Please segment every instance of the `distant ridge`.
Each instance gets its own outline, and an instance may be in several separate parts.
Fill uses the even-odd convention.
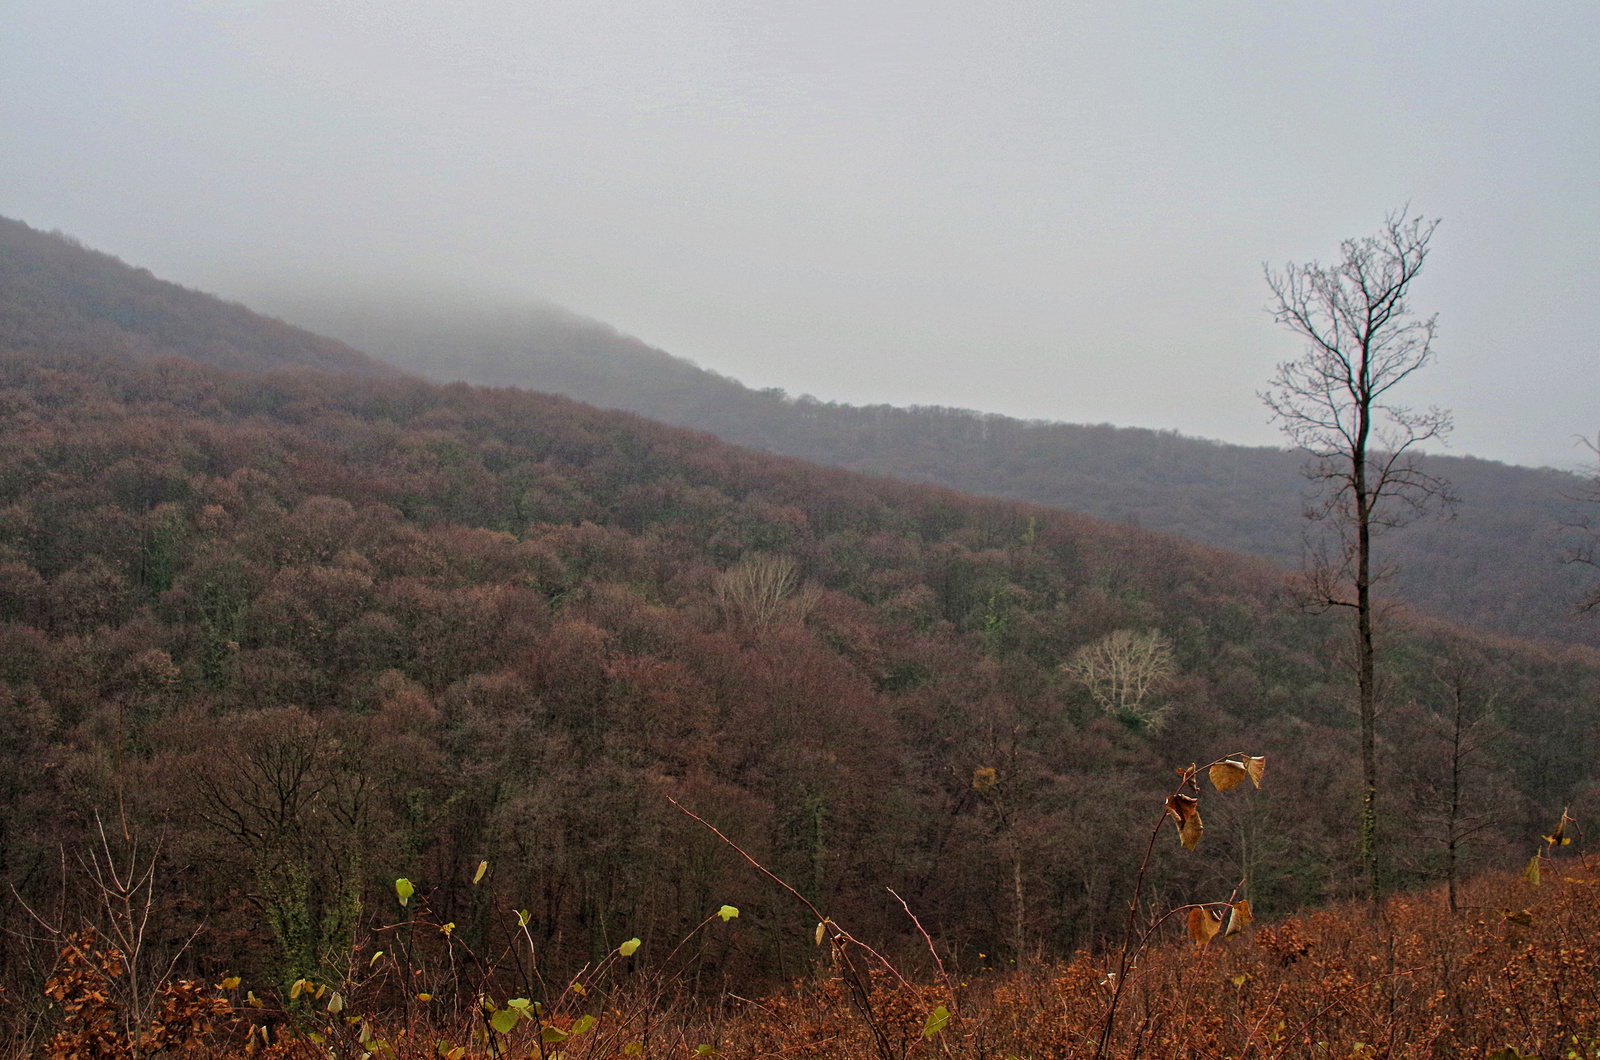
[[[300,368],[341,373],[392,374],[394,369],[338,341],[254,313],[247,308],[157,278],[110,255],[88,249],[66,235],[38,231],[19,221],[0,217],[0,349],[58,355],[102,355],[115,352],[139,359],[174,355],[219,368],[248,371]]]

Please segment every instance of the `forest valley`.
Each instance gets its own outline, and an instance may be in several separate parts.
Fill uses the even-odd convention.
[[[1380,902],[1369,902],[1358,852],[1360,772],[1349,622],[1295,609],[1282,567],[1171,536],[1049,508],[823,467],[544,393],[422,382],[340,345],[127,270],[74,289],[93,313],[51,301],[48,268],[0,260],[0,951],[3,1055],[65,1057],[874,1057],[1600,1057],[1597,868],[1581,827],[1600,810],[1600,654],[1585,645],[1523,641],[1387,605],[1378,621]]]

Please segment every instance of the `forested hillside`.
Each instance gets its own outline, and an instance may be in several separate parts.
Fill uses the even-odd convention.
[[[429,383],[393,372],[323,375],[296,359],[344,349],[27,231],[64,255],[63,276],[93,264],[110,294],[59,298],[37,268],[0,288],[9,349],[0,348],[0,916],[4,1030],[17,1042],[61,1015],[46,999],[105,995],[64,933],[113,922],[127,887],[106,874],[153,871],[125,907],[146,909],[139,960],[172,976],[233,976],[240,1013],[302,978],[350,991],[380,1019],[432,1027],[412,1004],[437,1004],[441,1020],[485,1021],[475,991],[587,1005],[559,983],[637,937],[637,968],[675,967],[677,989],[729,999],[815,970],[812,914],[672,804],[700,813],[829,916],[910,968],[928,951],[891,887],[962,975],[1067,956],[1120,939],[1147,832],[1180,767],[1235,752],[1266,756],[1268,784],[1206,803],[1207,841],[1191,854],[1164,834],[1139,900],[1151,914],[1188,901],[1244,897],[1267,919],[1356,891],[1355,729],[1343,624],[1288,607],[1281,568],[1169,535],[1054,509],[819,466],[544,393]],[[1600,805],[1600,655],[1579,645],[1534,645],[1398,610],[1381,627],[1384,886],[1396,890],[1523,863],[1566,806],[1583,821]],[[1094,966],[1082,957],[1058,984],[1039,968],[994,995],[999,1028],[1014,998],[1016,1049],[1045,1048],[1025,1014]],[[812,1005],[775,1024],[743,1023],[753,1056],[773,1032],[815,1039],[832,979]],[[337,1030],[359,1056],[373,1028],[354,1016]],[[740,915],[677,946],[724,903]],[[1268,939],[1290,956],[1309,952],[1288,925]],[[1268,947],[1249,973],[1266,979],[1279,951]],[[930,1004],[903,1014],[916,1041]],[[685,1028],[722,1020],[684,1009]]]
[[[804,966],[795,907],[667,803],[669,794],[705,815],[832,914],[879,939],[912,939],[883,888],[895,887],[950,954],[1066,953],[1117,930],[1139,852],[1128,842],[1182,764],[1241,749],[1269,756],[1273,785],[1218,812],[1216,839],[1181,862],[1159,847],[1160,899],[1227,892],[1242,877],[1263,914],[1345,894],[1352,874],[1351,731],[1341,625],[1286,609],[1273,568],[1175,539],[1050,510],[830,470],[552,396],[399,379],[228,373],[183,362],[8,354],[0,363],[0,712],[4,720],[0,914],[25,937],[34,909],[66,921],[87,907],[82,853],[101,825],[161,850],[162,940],[202,933],[184,960],[269,977],[323,970],[402,875],[470,942],[483,943],[496,909],[522,908],[554,967],[581,963],[636,934],[647,960],[722,901],[746,911],[712,961],[720,976],[786,976]],[[1525,858],[1526,840],[1566,805],[1593,801],[1598,663],[1586,649],[1539,649],[1417,620],[1391,623],[1383,642],[1389,883],[1437,878],[1447,834],[1473,815],[1457,869]],[[1142,699],[1061,667],[1120,634],[1169,643],[1171,664]],[[48,953],[7,945],[2,973],[14,984],[40,974]],[[1453,723],[1493,736],[1452,756]],[[1473,781],[1453,811],[1441,791],[1452,771]],[[492,866],[485,887],[469,884],[480,859]]]
[[[0,217],[0,350],[147,357],[178,355],[223,368],[254,371],[299,367],[331,371],[383,374],[394,370],[337,341],[263,317],[243,307],[156,278],[109,255],[95,252],[60,234],[40,232],[19,221]]]
[[[430,378],[545,390],[715,433],[726,440],[852,469],[1074,510],[1264,557],[1291,568],[1299,563],[1305,526],[1303,456],[1282,450],[1228,445],[1141,428],[1031,422],[955,409],[856,407],[748,388],[591,321],[548,309],[515,310],[441,297],[341,297],[337,302],[306,293],[281,298],[280,312]],[[1434,455],[1427,468],[1454,483],[1461,500],[1455,519],[1414,525],[1381,541],[1383,560],[1395,569],[1387,591],[1440,615],[1504,632],[1600,646],[1600,623],[1575,617],[1574,605],[1594,582],[1593,570],[1567,563],[1576,542],[1569,527],[1584,508],[1582,479],[1564,471],[1522,468],[1478,459]],[[1265,381],[1239,380],[1247,390]]]

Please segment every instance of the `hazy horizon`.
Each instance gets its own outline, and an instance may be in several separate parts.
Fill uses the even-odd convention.
[[[1269,320],[1261,264],[1334,258],[1340,239],[1371,233],[1400,204],[1444,221],[1412,303],[1440,317],[1439,359],[1402,398],[1455,410],[1451,453],[1569,469],[1587,462],[1575,441],[1600,429],[1600,205],[1592,186],[1600,155],[1600,10],[1512,11],[1486,4],[1323,7],[1235,1],[1208,7],[1008,4],[513,3],[489,0],[443,9],[413,2],[270,0],[237,4],[16,0],[0,48],[0,214],[66,233],[164,277],[271,311],[290,291],[392,286],[472,293],[486,304],[548,301],[747,384],[853,403],[946,405],[1035,419],[1142,426],[1248,445],[1284,445],[1254,394],[1299,344]]]

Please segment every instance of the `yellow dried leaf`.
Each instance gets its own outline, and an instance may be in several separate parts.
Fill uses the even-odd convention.
[[[1241,900],[1232,904],[1224,937],[1231,937],[1246,928],[1253,920],[1253,914],[1248,900]]]
[[[1557,826],[1551,835],[1542,837],[1545,841],[1553,846],[1560,846],[1569,844],[1571,839],[1565,836],[1565,825],[1570,818],[1565,807]]]
[[[1517,910],[1501,909],[1503,921],[1523,926],[1531,926],[1534,921],[1534,917],[1530,909]]]
[[[1189,936],[1199,945],[1205,945],[1213,939],[1221,928],[1221,916],[1208,908],[1195,908],[1190,911],[1187,922]]]
[[[997,771],[990,767],[980,767],[973,771],[972,787],[979,791],[986,791],[994,788],[997,783]]]
[[[1540,886],[1540,856],[1536,853],[1530,860],[1525,868],[1523,875],[1526,882],[1533,886]]]
[[[1245,767],[1256,789],[1261,787],[1265,766],[1265,756],[1259,756],[1251,757],[1247,756],[1244,760]]]
[[[1176,794],[1166,799],[1166,810],[1173,818],[1178,830],[1180,841],[1187,849],[1194,850],[1203,833],[1203,826],[1198,809],[1198,799],[1182,794]]]
[[[237,989],[241,982],[241,977],[227,977],[222,980],[221,989],[230,990]]]
[[[1220,791],[1229,790],[1245,779],[1248,774],[1246,766],[1241,762],[1233,760],[1225,760],[1214,763],[1209,769],[1209,778],[1215,788]]]
[[[815,943],[818,947],[822,944],[825,934],[826,922],[819,922],[815,931]]]

